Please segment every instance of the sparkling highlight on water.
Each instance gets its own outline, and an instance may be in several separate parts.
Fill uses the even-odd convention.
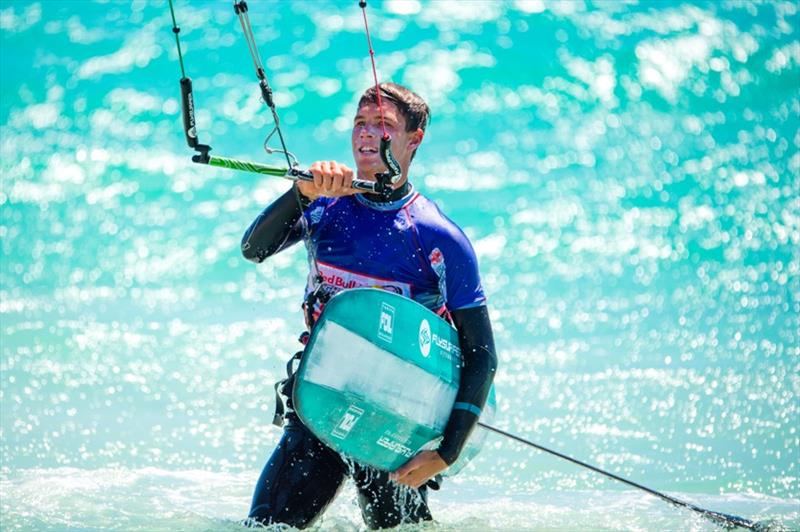
[[[707,508],[800,527],[800,402],[800,134],[800,45],[796,2],[657,2],[588,4],[580,1],[421,2],[387,1],[369,13],[382,78],[407,84],[432,104],[432,122],[412,168],[411,181],[464,228],[477,250],[499,353],[497,426]],[[7,2],[0,5],[0,467],[0,508],[4,530],[124,529],[129,530],[241,530],[255,479],[281,433],[271,425],[274,381],[283,377],[304,320],[299,306],[308,268],[302,248],[285,251],[257,268],[240,257],[239,240],[253,217],[288,186],[284,181],[193,165],[181,133],[179,74],[168,6],[161,2],[105,3]],[[481,455],[430,497],[435,521],[422,530],[550,529],[711,530],[708,522],[576,467],[489,434]],[[250,1],[250,12],[289,146],[305,165],[322,158],[350,162],[349,135],[357,96],[371,83],[357,3]],[[260,146],[271,125],[231,6],[178,1],[185,58],[194,83],[198,128],[221,155],[271,163]],[[363,525],[349,484],[317,527],[324,530],[357,530]]]

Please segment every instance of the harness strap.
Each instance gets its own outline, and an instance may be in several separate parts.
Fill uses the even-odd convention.
[[[278,427],[283,427],[284,423],[285,406],[281,397],[280,393],[282,390],[282,386],[286,380],[281,380],[274,383],[275,395],[275,409],[272,424]]]
[[[298,351],[287,362],[286,366],[287,378],[278,381],[274,384],[275,396],[275,409],[272,424],[278,427],[283,427],[286,413],[291,410],[282,397],[284,390],[286,384],[293,380],[294,373],[293,362],[301,358],[303,351]],[[307,331],[301,335],[300,340],[302,344],[304,339],[307,343]]]
[[[303,304],[305,314],[306,324],[310,332],[312,330],[316,323],[314,316],[315,307],[318,302],[325,306],[330,299],[330,294],[324,290],[324,280],[321,274],[317,274],[315,278],[315,287],[313,291],[309,293]]]
[[[295,360],[300,360],[303,351],[298,351],[288,361],[286,366],[287,378],[278,381],[274,384],[275,394],[275,410],[272,424],[278,427],[283,427],[287,411],[291,410],[283,398],[286,385],[290,383],[293,379],[295,371],[293,365]],[[316,287],[307,297],[303,305],[308,331],[312,330],[315,324],[314,311],[317,302],[325,304],[330,300],[330,294],[325,291],[323,287],[324,284],[322,276],[318,274],[316,278]],[[309,332],[305,330],[298,339],[304,346],[308,343],[310,336]]]

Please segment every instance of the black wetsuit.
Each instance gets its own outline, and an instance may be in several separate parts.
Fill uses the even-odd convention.
[[[286,417],[284,435],[266,465],[257,483],[249,516],[253,520],[264,524],[283,523],[299,528],[307,527],[318,518],[333,499],[349,475],[353,478],[358,492],[358,499],[364,520],[370,528],[385,528],[432,519],[427,503],[427,489],[424,485],[418,490],[405,489],[389,481],[388,473],[355,464],[350,468],[340,455],[323,444],[290,412]],[[477,422],[479,412],[485,403],[496,368],[496,358],[490,321],[485,305],[451,310],[449,315],[458,332],[463,361],[460,384],[456,399],[456,405],[446,425],[443,440],[437,452],[449,466],[455,461]],[[242,252],[247,259],[258,262],[298,242],[304,233],[301,206],[307,210],[309,202],[293,187],[264,210],[248,229],[242,241]],[[408,186],[395,192],[388,202],[396,201],[410,192]],[[291,381],[283,388],[287,397],[291,397]],[[380,198],[368,197],[369,202],[380,202]]]

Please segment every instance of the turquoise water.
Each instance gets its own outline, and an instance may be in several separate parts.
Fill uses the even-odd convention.
[[[467,231],[478,252],[500,352],[498,426],[705,507],[800,528],[800,253],[800,45],[796,2],[521,2],[370,2],[370,21],[381,77],[409,84],[430,102],[434,119],[412,170],[412,181]],[[177,56],[166,2],[3,2],[0,6],[0,171],[0,315],[1,501],[3,530],[238,530],[259,471],[281,434],[272,425],[272,383],[281,376],[303,322],[299,307],[306,269],[300,247],[256,268],[239,256],[240,235],[261,209],[288,186],[286,181],[192,165],[181,133]],[[713,526],[665,503],[548,456],[491,435],[475,463],[433,496],[434,530],[713,530]],[[370,82],[365,41],[357,3],[251,1],[251,17],[290,146],[305,165],[322,158],[350,162],[349,127],[357,96]],[[260,145],[271,127],[239,27],[230,5],[196,1],[176,5],[188,73],[193,78],[201,139],[221,155],[268,161]],[[318,526],[325,531],[363,529],[349,485]]]

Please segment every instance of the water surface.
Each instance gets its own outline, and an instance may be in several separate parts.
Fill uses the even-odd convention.
[[[800,389],[800,176],[800,43],[795,2],[519,2],[370,2],[370,20],[381,78],[406,83],[430,102],[434,119],[412,170],[412,181],[470,234],[479,257],[499,348],[498,426],[702,506],[800,528],[798,393]],[[0,335],[0,433],[2,526],[9,530],[238,530],[260,469],[281,434],[272,425],[272,386],[296,346],[306,257],[299,247],[257,267],[239,256],[240,235],[260,210],[288,186],[285,181],[193,165],[181,134],[177,55],[166,2],[28,2],[3,0],[0,4],[0,172]],[[438,530],[712,530],[713,525],[590,472],[492,435],[474,464],[430,498]],[[357,3],[251,1],[249,12],[290,146],[305,165],[322,158],[351,162],[348,140],[355,100],[371,78]],[[271,126],[238,23],[230,6],[194,1],[176,4],[188,74],[194,81],[200,139],[221,155],[273,162],[260,147]],[[363,529],[350,485],[318,524],[323,531]]]

